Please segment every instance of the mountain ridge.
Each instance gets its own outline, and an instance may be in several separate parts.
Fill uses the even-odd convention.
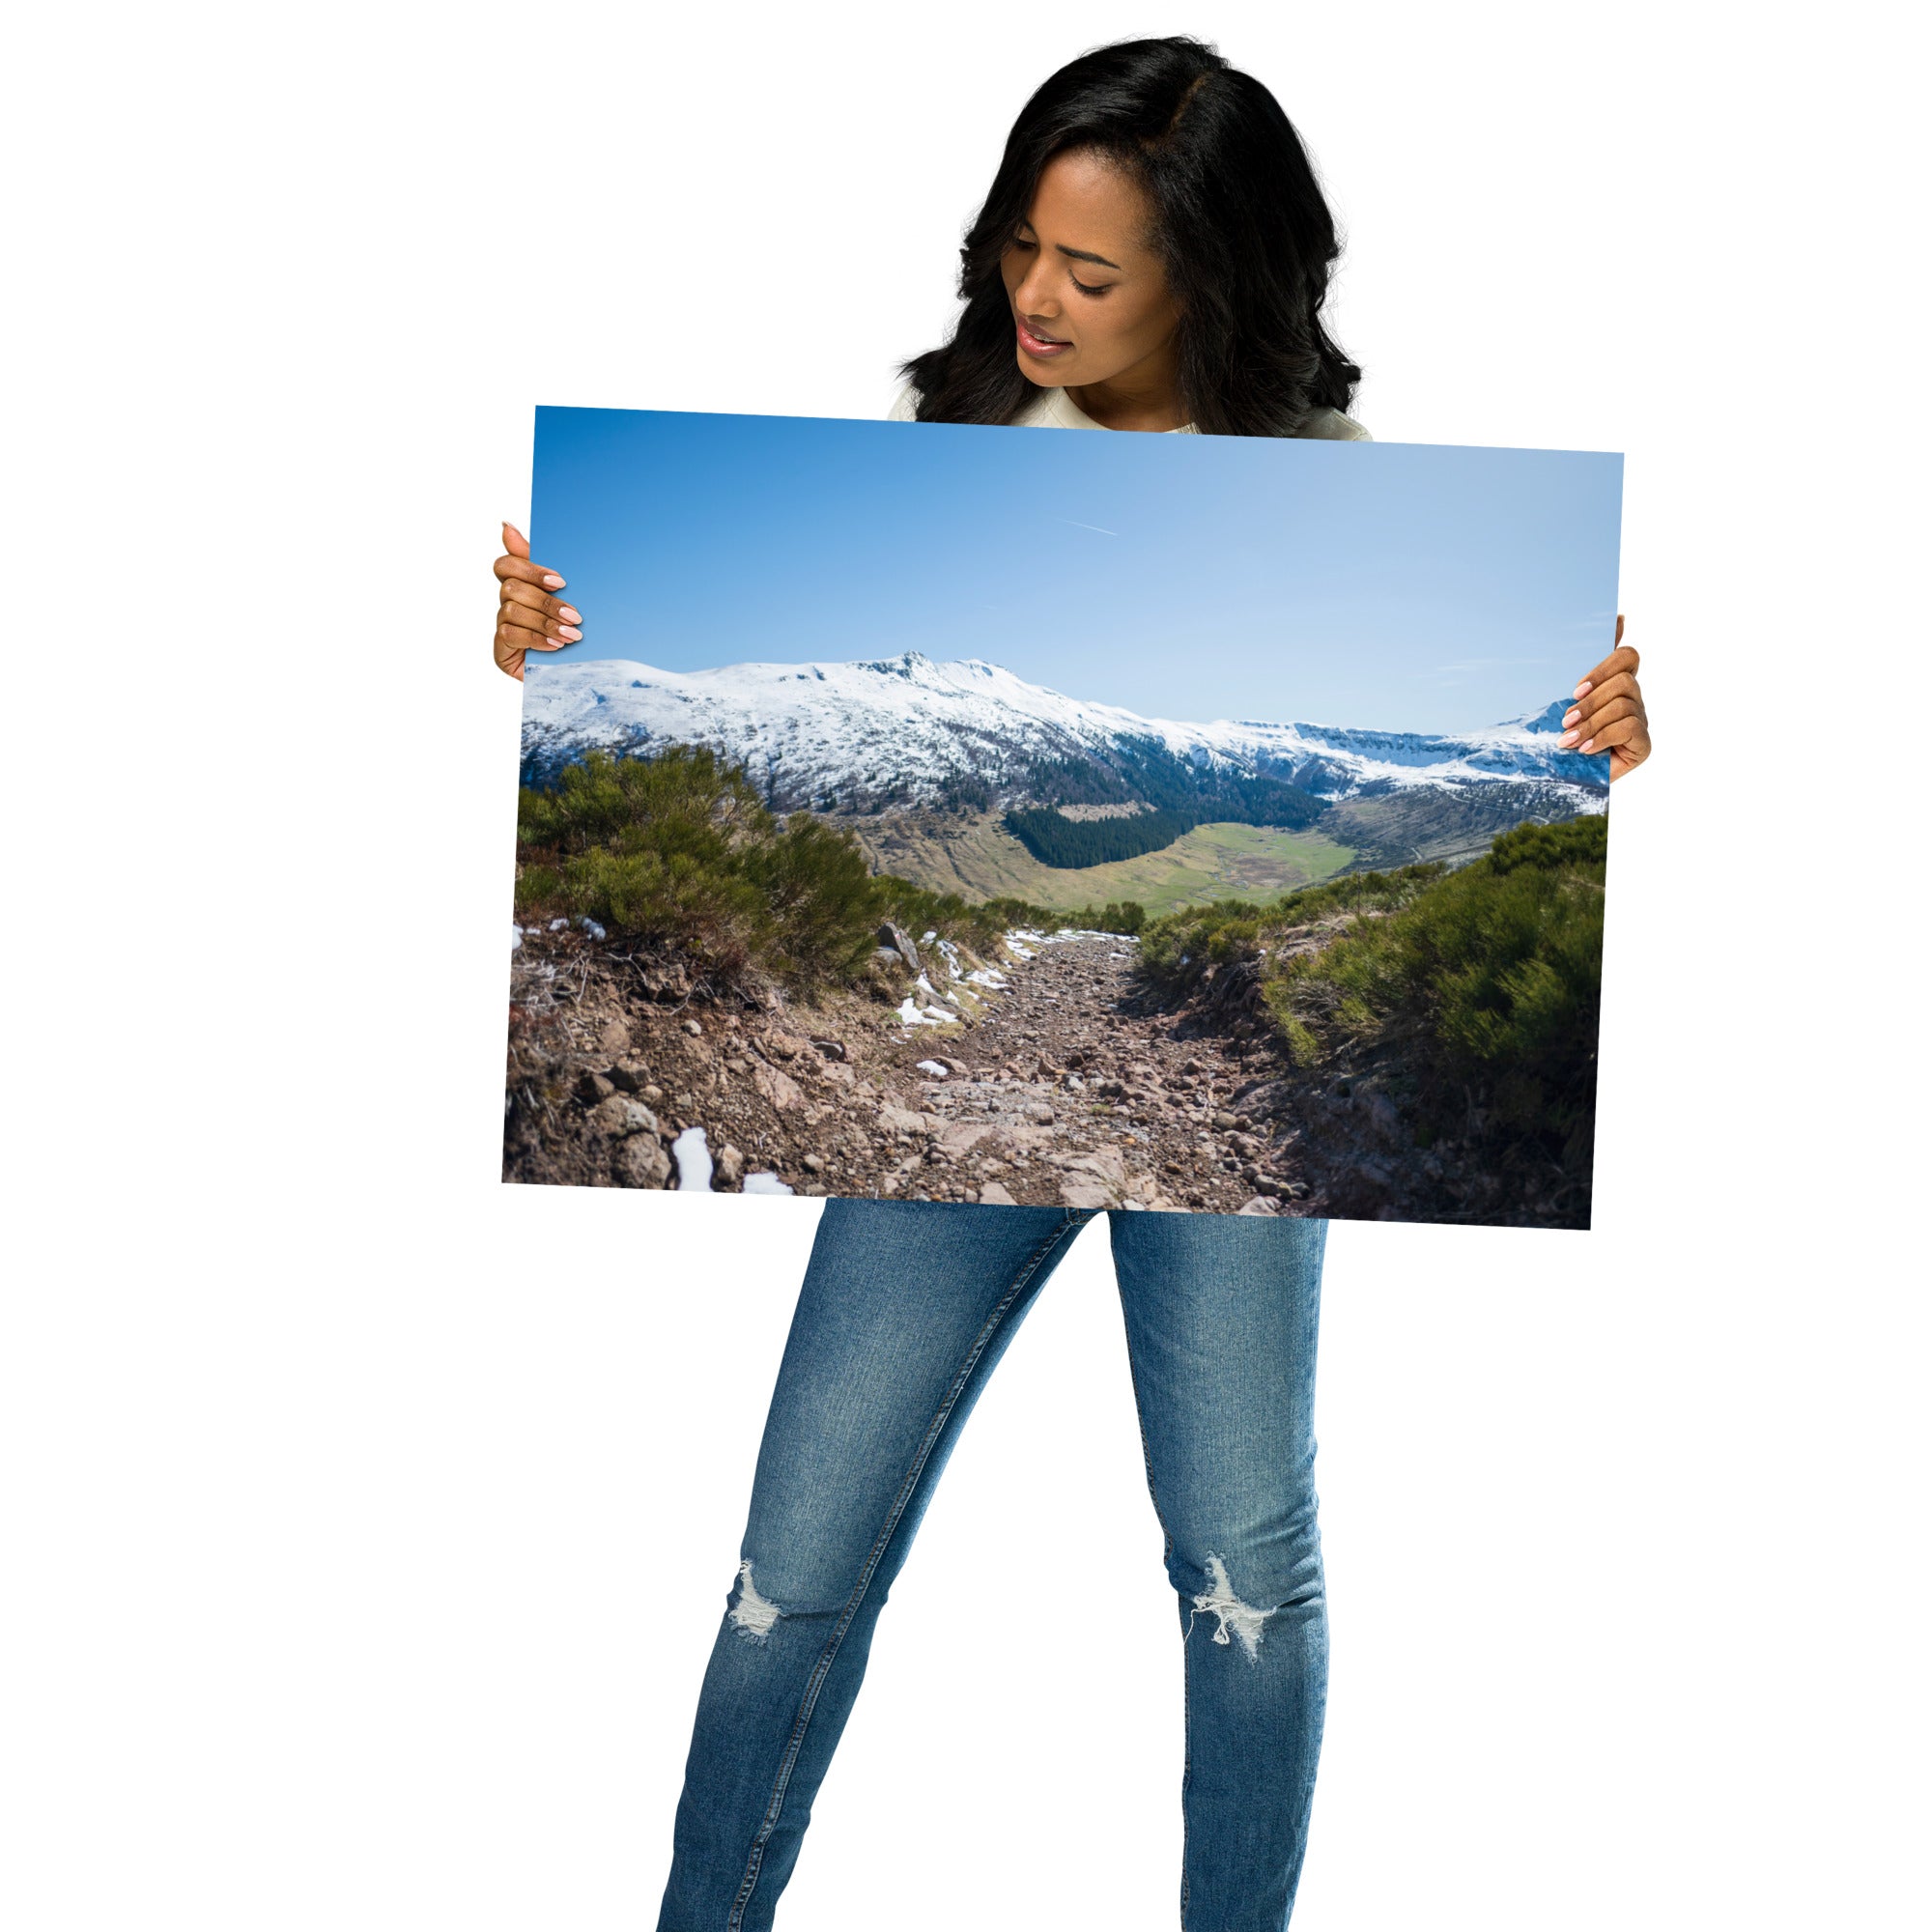
[[[542,783],[593,749],[630,756],[674,743],[704,744],[747,770],[775,809],[842,813],[909,809],[1006,810],[1127,804],[1204,810],[1237,795],[1266,822],[1295,822],[1297,797],[1319,807],[1428,787],[1450,794],[1511,782],[1532,787],[1547,813],[1603,810],[1608,764],[1552,745],[1565,701],[1468,733],[1427,734],[1246,719],[1196,724],[1150,718],[1031,684],[985,659],[938,662],[914,649],[892,658],[796,665],[746,664],[680,673],[623,659],[527,667],[522,755],[526,781]]]

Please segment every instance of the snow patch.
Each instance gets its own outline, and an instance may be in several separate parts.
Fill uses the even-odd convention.
[[[669,1151],[677,1173],[676,1191],[709,1191],[712,1183],[713,1162],[706,1144],[706,1130],[701,1126],[690,1126],[679,1132]]]
[[[746,1174],[742,1185],[742,1193],[750,1195],[780,1196],[791,1196],[795,1191],[774,1173],[766,1171]]]

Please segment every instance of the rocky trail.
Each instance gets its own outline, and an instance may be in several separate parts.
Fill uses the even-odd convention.
[[[888,928],[867,989],[843,990],[797,1007],[773,986],[712,985],[675,957],[639,952],[561,922],[521,934],[513,962],[503,1174],[513,1181],[1079,1207],[1587,1227],[1589,1209],[1533,1172],[1499,1175],[1477,1140],[1417,1145],[1395,1098],[1400,1069],[1372,1064],[1297,1073],[1285,1063],[1250,967],[1222,968],[1179,1006],[1161,999],[1138,972],[1135,941],[1096,932],[1011,933],[993,963]],[[1343,918],[1282,936],[1295,949],[1327,945],[1350,922]]]
[[[1134,972],[1134,941],[1107,934],[1013,935],[996,968],[972,968],[952,950],[897,939],[922,966],[915,989],[895,1012],[852,993],[799,1010],[774,993],[707,999],[677,964],[642,960],[574,928],[526,933],[514,958],[505,1155],[507,1179],[1161,1210],[1307,1211],[1311,1187],[1295,1174],[1293,1138],[1241,1104],[1268,1067],[1265,1052],[1208,1033],[1195,1017],[1152,1010]]]

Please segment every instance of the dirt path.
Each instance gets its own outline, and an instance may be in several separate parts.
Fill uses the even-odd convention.
[[[1134,975],[1134,943],[1106,935],[1015,936],[971,1024],[916,1024],[864,997],[839,994],[816,1008],[791,1009],[777,999],[700,1002],[679,977],[572,931],[528,934],[514,959],[505,1178],[594,1185],[704,1185],[719,1189],[1081,1207],[1311,1212],[1308,1187],[1295,1173],[1295,1134],[1242,1105],[1273,1070],[1268,1048],[1151,1008]],[[939,1012],[960,980],[927,948],[925,1010]]]
[[[965,1056],[943,1080],[920,1073],[917,1037],[889,1057],[915,1083],[929,1147],[904,1173],[899,1185],[945,1198],[987,1198],[1069,1206],[1271,1210],[1307,1192],[1278,1161],[1236,1097],[1253,1076],[1229,1041],[1194,1037],[1186,1023],[1150,1009],[1135,975],[1133,943],[1100,935],[1041,939],[1028,934],[1012,942],[1023,953],[1004,969],[1011,983],[1002,999],[948,1052]]]

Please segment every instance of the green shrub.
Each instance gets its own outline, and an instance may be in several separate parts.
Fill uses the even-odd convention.
[[[1423,1119],[1447,1127],[1478,1097],[1492,1126],[1564,1140],[1587,1128],[1594,1103],[1607,822],[1599,815],[1551,826],[1524,826],[1498,838],[1488,856],[1428,884],[1387,918],[1364,921],[1321,952],[1284,962],[1269,987],[1269,1004],[1294,1056],[1304,1064],[1338,1045],[1406,1035]]]
[[[781,821],[765,809],[747,776],[701,747],[674,746],[647,757],[615,758],[598,752],[564,769],[554,785],[521,792],[517,907],[524,916],[582,915],[628,938],[677,942],[726,975],[753,965],[801,987],[864,978],[881,923],[888,918],[919,938],[929,930],[980,952],[990,950],[1012,924],[1059,924],[1061,916],[1023,901],[1002,900],[980,905],[889,875],[873,875],[853,835],[803,811]],[[1139,907],[1107,908],[1136,920]]]

